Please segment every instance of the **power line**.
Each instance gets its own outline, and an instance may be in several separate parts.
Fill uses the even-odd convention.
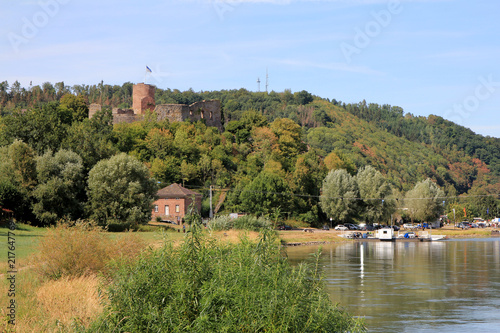
[[[366,201],[371,200],[385,201],[392,200],[398,201],[417,200],[428,200],[459,199],[463,199],[483,197],[493,197],[495,198],[499,196],[494,194],[486,195],[479,195],[457,196],[447,196],[420,198],[392,198],[388,197],[380,198],[364,198],[356,197],[352,198],[348,197],[332,197],[320,195],[313,195],[301,194],[289,192],[280,192],[258,191],[231,189],[224,189],[220,188],[217,190],[228,192],[238,192],[242,193],[244,192],[264,194],[269,194],[286,196],[301,197],[316,198],[325,197],[329,199],[354,200]],[[209,191],[211,188],[195,186],[191,186],[187,188]],[[217,188],[213,187],[212,189],[214,190]]]

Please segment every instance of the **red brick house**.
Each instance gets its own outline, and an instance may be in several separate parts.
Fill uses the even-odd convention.
[[[201,213],[201,207],[202,195],[191,190],[187,189],[176,183],[171,185],[161,189],[157,193],[158,199],[153,203],[152,220],[156,220],[158,216],[163,220],[168,220],[178,222],[180,222],[184,216],[188,213],[188,209],[193,200],[194,195],[196,209]]]

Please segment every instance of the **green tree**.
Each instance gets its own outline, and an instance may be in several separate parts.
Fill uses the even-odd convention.
[[[291,192],[289,186],[283,178],[273,173],[263,171],[251,182],[243,190],[240,195],[241,207],[244,211],[258,216],[263,215],[270,215],[274,213],[278,210],[281,212],[288,212],[290,207],[289,205]]]
[[[290,170],[295,162],[295,158],[301,153],[305,151],[305,145],[302,140],[302,130],[300,126],[291,120],[286,118],[278,118],[270,126],[271,131],[277,136],[277,144],[273,150],[273,154],[282,164],[286,170]]]
[[[359,199],[359,190],[355,179],[344,169],[340,169],[336,170],[331,170],[323,181],[322,190],[322,194],[320,197],[320,206],[327,216],[337,222],[348,222],[356,215],[356,211],[359,206],[358,197]]]
[[[88,192],[89,202],[88,207],[92,218],[96,220],[102,225],[106,225],[112,223],[126,223],[134,225],[141,223],[146,223],[150,220],[152,204],[156,196],[157,186],[155,181],[149,177],[149,172],[147,168],[135,158],[123,153],[121,153],[106,160],[102,160],[93,167],[89,174],[88,183]]]
[[[83,212],[84,188],[84,168],[81,157],[72,151],[61,150],[54,154],[49,151],[42,156],[38,157],[36,167],[38,180],[38,184],[33,193],[34,200],[33,211],[37,218],[45,225],[55,224],[59,220],[63,218],[68,218],[74,220],[82,217]]]
[[[96,163],[103,159],[109,158],[117,153],[117,148],[111,143],[113,126],[111,122],[111,113],[104,110],[97,113],[90,119],[85,119],[81,122],[74,122],[68,130],[68,134],[62,144],[62,148],[74,151],[78,151],[83,160],[84,167],[87,173]]]
[[[414,188],[406,193],[405,198],[405,205],[409,210],[412,220],[427,221],[435,220],[443,210],[444,191],[439,188],[439,187],[429,178],[416,184]]]
[[[7,139],[11,142],[18,139],[30,145],[38,154],[42,154],[49,149],[55,151],[59,149],[62,142],[66,136],[68,124],[65,113],[60,111],[57,102],[51,102],[44,105],[40,108],[29,109],[24,112],[16,112],[12,115],[7,116],[3,120],[4,124],[3,133]]]
[[[371,166],[367,166],[359,170],[355,178],[358,185],[360,197],[363,201],[363,207],[361,215],[367,222],[371,223],[385,220],[386,221],[395,210],[395,205],[394,200],[388,200],[392,193],[392,189],[390,185],[380,172]]]
[[[70,93],[66,93],[65,95],[61,97],[60,102],[60,108],[65,111],[66,111],[70,114],[72,122],[77,121],[81,121],[88,118],[88,114],[89,110],[88,107],[87,102],[84,96],[80,95],[76,96]]]
[[[154,178],[159,181],[166,184],[178,183],[182,181],[181,176],[180,169],[180,160],[174,156],[168,156],[163,159],[155,158],[151,164],[150,170]]]
[[[294,93],[294,97],[297,104],[301,105],[305,105],[310,103],[313,101],[313,97],[312,94],[311,94],[305,90],[302,90],[302,91]]]
[[[356,166],[349,157],[348,157],[339,150],[337,150],[332,152],[326,156],[324,161],[326,166],[329,170],[344,169],[354,176],[357,170]]]
[[[29,221],[36,223],[36,219],[32,214],[31,206],[32,204],[32,192],[36,184],[36,155],[32,148],[22,141],[16,140],[10,145],[0,148],[0,205],[5,208],[12,210],[17,220],[24,221]]]

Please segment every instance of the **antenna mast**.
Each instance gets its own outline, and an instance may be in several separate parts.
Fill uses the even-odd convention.
[[[266,93],[268,93],[268,70],[266,66]]]
[[[258,92],[260,92],[260,81],[261,83],[259,76],[257,80],[258,88]]]

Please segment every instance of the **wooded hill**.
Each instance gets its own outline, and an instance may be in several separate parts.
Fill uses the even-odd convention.
[[[90,120],[84,119],[88,104],[96,102],[111,107],[131,107],[132,83],[126,83],[121,86],[99,85],[80,85],[69,87],[60,82],[53,85],[49,83],[27,89],[14,82],[11,88],[6,81],[0,85],[0,104],[1,110],[0,145],[7,146],[17,139],[27,142],[40,156],[47,150],[71,149],[81,155],[87,172],[101,159],[107,158],[120,151],[133,155],[146,164],[155,178],[164,183],[179,182],[188,187],[205,191],[211,184],[226,189],[228,194],[222,210],[231,211],[244,211],[247,207],[240,193],[261,173],[273,174],[283,181],[282,190],[290,193],[291,199],[285,210],[293,216],[314,222],[321,218],[317,203],[322,181],[330,169],[343,168],[354,174],[362,167],[370,165],[382,173],[396,189],[395,196],[402,196],[418,182],[430,178],[445,191],[447,204],[459,200],[458,195],[472,198],[463,204],[477,210],[477,215],[483,215],[487,205],[490,216],[497,211],[498,201],[480,204],[484,195],[493,195],[496,199],[500,193],[500,139],[477,135],[467,128],[457,125],[438,116],[418,117],[405,113],[401,107],[365,103],[347,104],[314,96],[307,92],[251,92],[244,89],[202,92],[156,89],[156,104],[175,103],[189,104],[206,99],[220,99],[225,125],[223,134],[202,124],[157,122],[150,116],[146,121],[130,124],[109,125],[109,110]],[[270,187],[269,192],[277,190]]]

